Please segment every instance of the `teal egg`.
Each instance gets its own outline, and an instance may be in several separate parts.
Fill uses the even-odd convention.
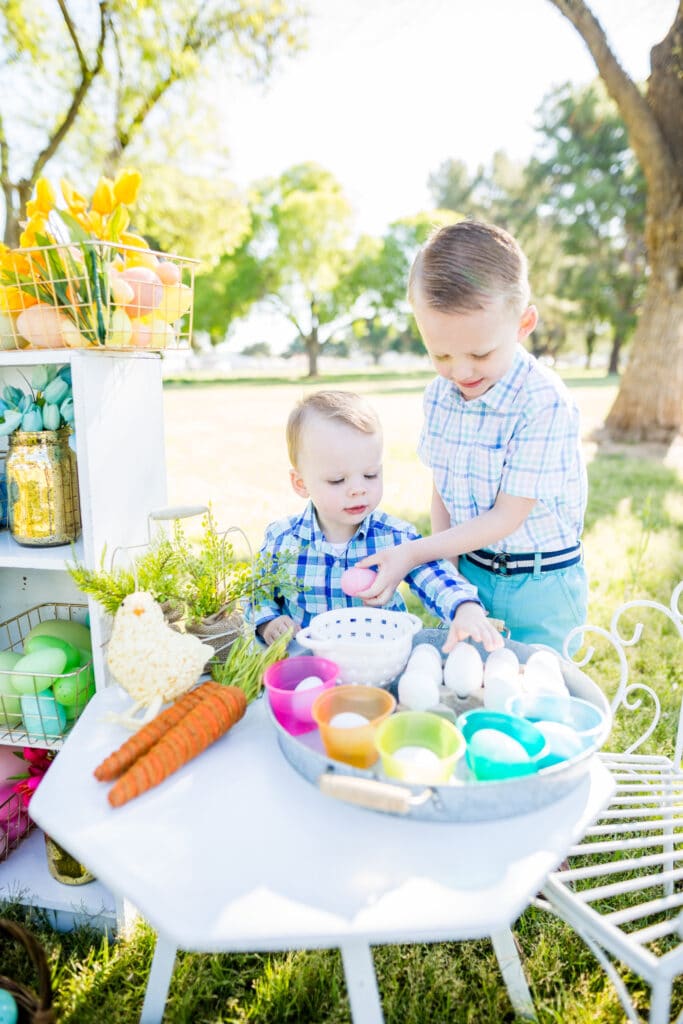
[[[15,1024],[18,1020],[18,1007],[16,1001],[10,992],[3,988],[0,988],[0,1024]]]
[[[57,738],[64,734],[67,726],[67,719],[64,709],[54,698],[51,690],[36,696],[26,695],[21,697],[21,709],[24,727],[31,742],[38,742],[48,739]]]

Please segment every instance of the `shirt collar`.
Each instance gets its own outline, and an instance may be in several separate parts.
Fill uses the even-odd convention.
[[[326,544],[327,542],[318,523],[312,502],[309,501],[298,520],[297,531],[301,540],[313,543]],[[348,543],[365,539],[372,525],[374,512],[370,512],[358,526],[354,534],[350,539]]]

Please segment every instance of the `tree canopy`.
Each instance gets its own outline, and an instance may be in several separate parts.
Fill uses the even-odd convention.
[[[0,180],[4,201],[6,244],[17,245],[19,220],[37,180],[57,154],[63,167],[77,160],[81,171],[89,165],[96,176],[103,170],[110,174],[156,113],[173,114],[181,127],[193,87],[203,74],[223,75],[225,69],[263,79],[268,76],[277,62],[300,48],[305,22],[300,6],[286,0],[137,0],[86,0],[79,4],[61,0],[3,0],[0,8]]]

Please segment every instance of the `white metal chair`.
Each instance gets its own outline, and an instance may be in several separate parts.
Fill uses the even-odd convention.
[[[683,969],[683,700],[679,712],[673,757],[638,752],[652,734],[661,716],[660,698],[650,685],[637,681],[629,683],[626,649],[636,644],[644,631],[640,622],[629,639],[619,633],[620,618],[631,608],[654,608],[668,616],[683,641],[683,614],[678,604],[683,593],[683,581],[674,589],[669,608],[651,600],[628,601],[614,614],[609,631],[590,626],[572,632],[565,643],[565,652],[573,635],[592,631],[601,634],[614,646],[620,661],[620,680],[612,705],[613,711],[636,711],[647,697],[652,703],[652,719],[642,735],[622,753],[603,752],[599,755],[615,777],[617,786],[613,799],[601,818],[569,853],[567,869],[552,872],[536,905],[557,914],[581,936],[611,978],[628,1019],[636,1024],[642,1021],[619,969],[621,964],[644,979],[650,988],[649,1024],[670,1024],[672,984]],[[580,665],[585,665],[595,652],[591,647]],[[683,672],[678,683],[683,691]],[[683,1012],[676,1019],[683,1022]]]

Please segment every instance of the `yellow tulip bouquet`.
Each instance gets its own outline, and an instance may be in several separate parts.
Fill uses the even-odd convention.
[[[124,169],[113,179],[101,176],[90,202],[63,179],[60,186],[66,208],[58,208],[54,189],[46,178],[38,179],[33,197],[26,205],[27,220],[17,250],[0,244],[0,349],[25,348],[107,348],[156,350],[187,347],[190,341],[194,283],[194,260],[151,250],[144,238],[129,231],[131,206],[136,200],[142,178],[137,170]]]

